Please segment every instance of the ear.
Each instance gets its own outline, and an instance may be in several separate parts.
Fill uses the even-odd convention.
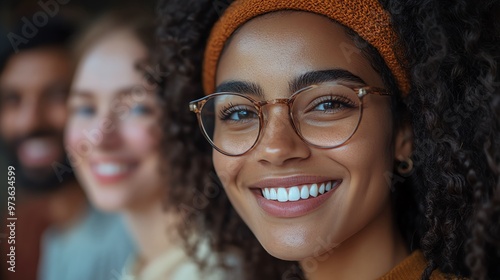
[[[409,122],[405,122],[405,123],[401,125],[396,133],[394,141],[395,145],[394,146],[394,150],[395,160],[399,161],[403,161],[407,160],[411,156],[413,149],[413,130],[411,125]]]

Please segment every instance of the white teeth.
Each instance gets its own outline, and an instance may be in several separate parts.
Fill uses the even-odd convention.
[[[302,199],[307,199],[311,197],[316,197],[325,193],[332,190],[332,186],[335,187],[338,183],[335,181],[330,181],[319,184],[315,183],[311,185],[295,186],[288,188],[283,187],[273,188],[265,188],[261,189],[262,194],[265,199],[270,200],[276,200],[280,202],[295,201]]]
[[[105,176],[113,176],[124,172],[128,169],[126,165],[114,164],[110,163],[106,163],[104,164],[100,164],[96,165],[95,169],[98,174]]]
[[[307,199],[309,196],[309,190],[307,186],[308,185],[304,185],[301,190],[301,198],[303,199]]]
[[[322,183],[318,191],[320,194],[324,194],[325,192],[325,185],[326,184]]]
[[[296,186],[295,186],[291,188],[290,187],[288,200],[291,201],[298,201],[300,199],[300,195],[299,188]]]
[[[20,151],[30,160],[41,160],[48,157],[52,157],[57,156],[58,151],[58,147],[56,142],[48,139],[30,139],[32,140],[27,140],[20,145]]]
[[[317,184],[313,184],[310,189],[310,196],[317,197],[318,195],[318,189]]]
[[[325,187],[325,189],[327,192],[331,190],[332,183],[330,182],[328,182]]]
[[[287,192],[285,188],[278,188],[277,197],[278,201],[283,202],[289,201],[288,200],[288,196]]]
[[[269,199],[273,200],[277,200],[277,194],[276,189],[272,188],[270,190],[270,195]]]

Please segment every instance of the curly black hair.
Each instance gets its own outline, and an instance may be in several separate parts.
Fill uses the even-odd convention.
[[[500,273],[500,184],[500,114],[500,76],[498,71],[500,38],[498,15],[500,14],[499,1],[409,1],[402,5],[399,1],[385,1],[386,8],[390,13],[395,27],[408,53],[406,57],[411,74],[412,88],[407,102],[412,118],[415,146],[414,159],[419,163],[413,176],[420,195],[418,201],[424,219],[416,225],[421,237],[420,245],[429,264],[425,272],[424,279],[437,267],[444,272],[476,279],[500,279]]]
[[[421,249],[429,264],[421,279],[428,279],[434,269],[460,277],[476,279],[500,279],[500,181],[500,76],[497,66],[500,60],[500,1],[450,1],[428,0],[415,1],[381,0],[382,4],[388,12],[405,52],[403,60],[411,76],[411,90],[408,97],[403,99],[397,94],[392,101],[393,114],[397,127],[406,121],[412,124],[414,136],[414,150],[412,156],[416,168],[409,176],[393,175],[393,199],[397,222],[410,250]],[[212,165],[212,149],[199,130],[195,114],[190,113],[187,108],[188,102],[203,96],[201,81],[201,68],[205,44],[213,24],[230,4],[231,0],[163,0],[158,5],[159,27],[157,31],[160,47],[157,59],[162,77],[160,94],[165,98],[165,136],[164,155],[170,163],[166,169],[170,180],[166,205],[180,212],[183,218],[180,228],[185,237],[187,250],[194,256],[198,245],[193,235],[207,235],[215,252],[226,253],[235,247],[241,250],[245,274],[248,279],[304,279],[299,263],[279,260],[268,255],[231,205],[218,180]],[[347,30],[381,76],[387,88],[393,92],[399,93],[393,76],[375,49],[354,33]]]

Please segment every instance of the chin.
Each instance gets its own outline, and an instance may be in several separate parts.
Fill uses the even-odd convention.
[[[113,213],[116,212],[120,212],[124,210],[124,208],[122,204],[118,202],[112,201],[108,201],[97,199],[93,199],[92,204],[98,209],[105,212],[109,212]]]
[[[267,252],[274,257],[282,260],[289,261],[301,261],[313,257],[317,257],[325,253],[321,247],[317,245],[305,244],[286,244],[282,242],[273,242],[270,244],[262,244]]]
[[[86,190],[89,198],[94,207],[102,211],[107,212],[119,212],[123,211],[127,208],[127,204],[121,195],[115,192],[96,189],[98,190]]]
[[[343,240],[346,236],[340,232],[333,233],[334,229],[322,229],[314,227],[309,224],[302,224],[298,221],[289,221],[279,227],[277,223],[270,225],[264,225],[254,228],[255,235],[266,251],[272,256],[285,261],[301,261],[313,258],[321,259],[332,250],[342,243],[337,240]],[[272,231],[269,231],[270,226],[274,228]]]
[[[276,233],[271,236],[261,237],[257,236],[259,241],[265,250],[272,256],[282,260],[291,261],[299,261],[313,255],[314,246],[305,240],[293,234],[283,234],[281,235]]]

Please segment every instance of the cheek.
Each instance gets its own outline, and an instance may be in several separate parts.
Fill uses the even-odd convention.
[[[390,114],[386,114],[382,113],[375,116],[366,114],[367,118],[364,119],[355,135],[349,144],[332,152],[332,157],[344,166],[349,173],[350,180],[350,184],[354,189],[349,194],[348,200],[353,200],[352,205],[365,205],[368,207],[375,207],[381,203],[385,203],[388,197],[390,186],[389,180],[392,170],[394,157],[393,152],[392,129],[392,124]],[[365,211],[366,214],[371,211]]]
[[[365,173],[370,174],[370,171],[392,171],[386,169],[391,167],[394,158],[393,153],[393,123],[389,100],[378,97],[368,96],[370,97],[366,102],[367,105],[363,112],[363,117],[355,134],[352,139],[351,143],[344,149],[343,153],[347,161],[352,163],[354,166],[353,170],[355,170],[359,173]]]
[[[214,150],[213,153],[213,161],[215,170],[220,181],[230,201],[234,208],[245,221],[249,222],[249,214],[251,213],[248,209],[248,197],[244,193],[241,188],[238,187],[238,179],[242,176],[244,176],[242,170],[245,164],[244,156],[232,157],[226,156]]]
[[[85,126],[73,121],[69,120],[66,127],[64,135],[64,141],[65,147],[71,163],[75,169],[79,169],[80,165],[78,164],[89,155],[91,151],[94,147],[86,138],[84,134]]]
[[[238,173],[241,167],[241,157],[229,157],[222,154],[214,150],[213,153],[213,162],[215,170],[219,178],[227,192],[231,190],[230,186],[236,182],[236,178],[238,177]]]
[[[1,112],[0,119],[0,124],[1,138],[4,138],[8,140],[12,138],[15,130],[13,126],[13,123],[14,125],[16,119],[16,115],[13,111],[8,109],[2,108],[3,111]]]
[[[77,143],[81,141],[83,139],[83,135],[82,130],[77,128],[73,125],[72,126],[71,123],[66,127],[65,134],[65,143],[68,148],[74,149],[78,146]]]
[[[120,128],[124,143],[123,147],[140,160],[140,166],[134,177],[130,179],[128,193],[129,198],[144,202],[149,201],[156,201],[162,197],[164,182],[161,172],[163,166],[163,162],[160,155],[160,148],[161,132],[153,130],[153,125],[148,125],[137,123],[127,123]]]
[[[135,154],[147,154],[152,152],[156,152],[159,148],[160,137],[160,133],[154,130],[152,125],[145,125],[137,123],[127,123],[121,127],[121,131],[124,141],[126,142],[127,148],[131,149]]]
[[[361,139],[357,141],[354,141],[344,148],[340,148],[336,151],[331,153],[335,155],[334,158],[336,159],[347,168],[352,175],[367,177],[371,174],[380,174],[390,170],[392,166],[393,155],[390,135],[380,136]]]

